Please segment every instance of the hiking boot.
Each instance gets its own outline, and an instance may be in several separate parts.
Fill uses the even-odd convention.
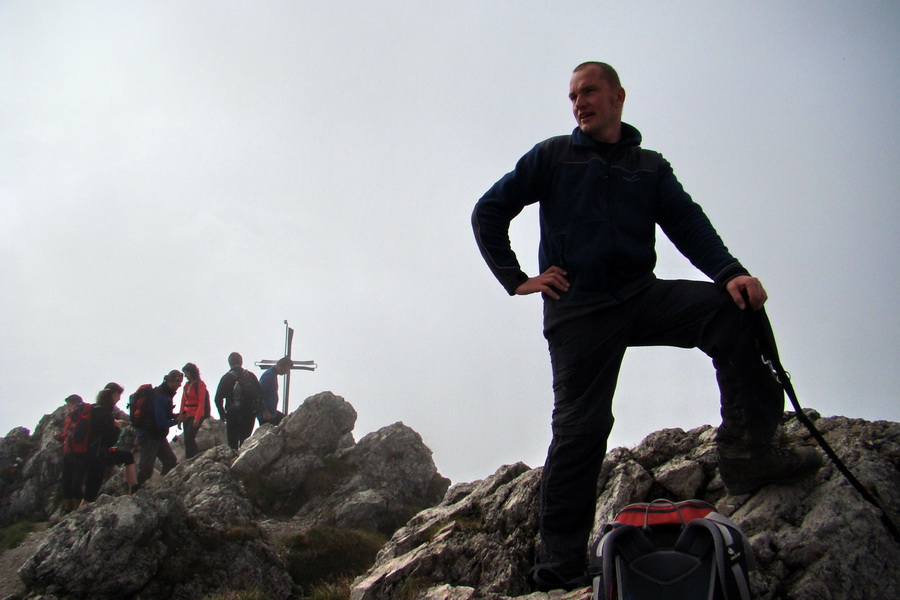
[[[559,571],[551,567],[543,565],[536,565],[532,572],[532,578],[536,585],[538,591],[545,592],[549,592],[553,590],[560,590],[571,591],[580,588],[590,587],[592,584],[590,577],[582,571],[579,574],[574,572],[566,574]]]
[[[769,445],[758,451],[741,451],[725,446],[718,449],[720,474],[728,494],[738,495],[750,493],[767,484],[784,484],[793,483],[818,471],[824,462],[822,456],[814,447],[791,447]]]

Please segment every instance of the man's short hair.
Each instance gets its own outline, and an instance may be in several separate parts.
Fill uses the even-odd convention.
[[[276,363],[276,367],[282,368],[287,367],[289,368],[293,366],[293,362],[291,358],[287,356],[280,358]]]
[[[183,380],[183,376],[182,372],[176,369],[173,369],[167,374],[163,377],[164,382],[181,381]]]
[[[230,367],[241,367],[243,362],[242,356],[237,352],[232,352],[228,357],[228,363]]]
[[[610,65],[606,63],[597,61],[587,61],[577,66],[573,71],[573,73],[577,72],[592,66],[598,67],[601,71],[601,75],[614,89],[621,87],[620,79],[615,69]]]

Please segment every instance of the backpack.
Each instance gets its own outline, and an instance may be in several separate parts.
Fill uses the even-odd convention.
[[[232,401],[230,409],[240,413],[249,414],[255,414],[259,411],[260,405],[261,390],[259,382],[256,378],[250,371],[243,369],[235,369],[230,372],[234,375],[235,381],[233,388]]]
[[[751,600],[748,572],[756,567],[750,543],[735,523],[717,511],[711,504],[698,500],[681,501],[657,500],[649,503],[638,503],[627,506],[619,512],[614,521],[604,527],[601,537],[591,551],[591,571],[593,575],[593,600],[657,600],[666,599],[691,600]]]
[[[87,452],[91,428],[92,405],[84,403],[73,408],[66,418],[66,423],[64,427],[65,433],[63,444],[63,452],[69,454],[84,454]]]
[[[152,384],[141,384],[134,393],[129,396],[129,401],[127,407],[132,426],[138,429],[145,430],[151,430],[156,428],[155,417],[153,407],[153,388]]]

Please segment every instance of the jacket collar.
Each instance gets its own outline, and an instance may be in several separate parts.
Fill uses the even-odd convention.
[[[620,140],[614,146],[624,145],[637,146],[641,144],[642,138],[641,133],[632,125],[622,122],[622,135]],[[573,131],[572,136],[573,145],[594,148],[598,145],[593,139],[576,127]]]

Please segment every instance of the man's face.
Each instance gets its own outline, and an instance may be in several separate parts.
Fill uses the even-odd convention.
[[[572,103],[573,113],[579,128],[586,134],[596,141],[614,143],[619,140],[622,108],[625,96],[624,88],[614,88],[602,75],[599,67],[590,65],[574,73],[571,78],[569,97]]]
[[[181,386],[182,382],[182,378],[172,378],[167,380],[167,384],[169,388],[173,391],[177,391],[177,389]]]

